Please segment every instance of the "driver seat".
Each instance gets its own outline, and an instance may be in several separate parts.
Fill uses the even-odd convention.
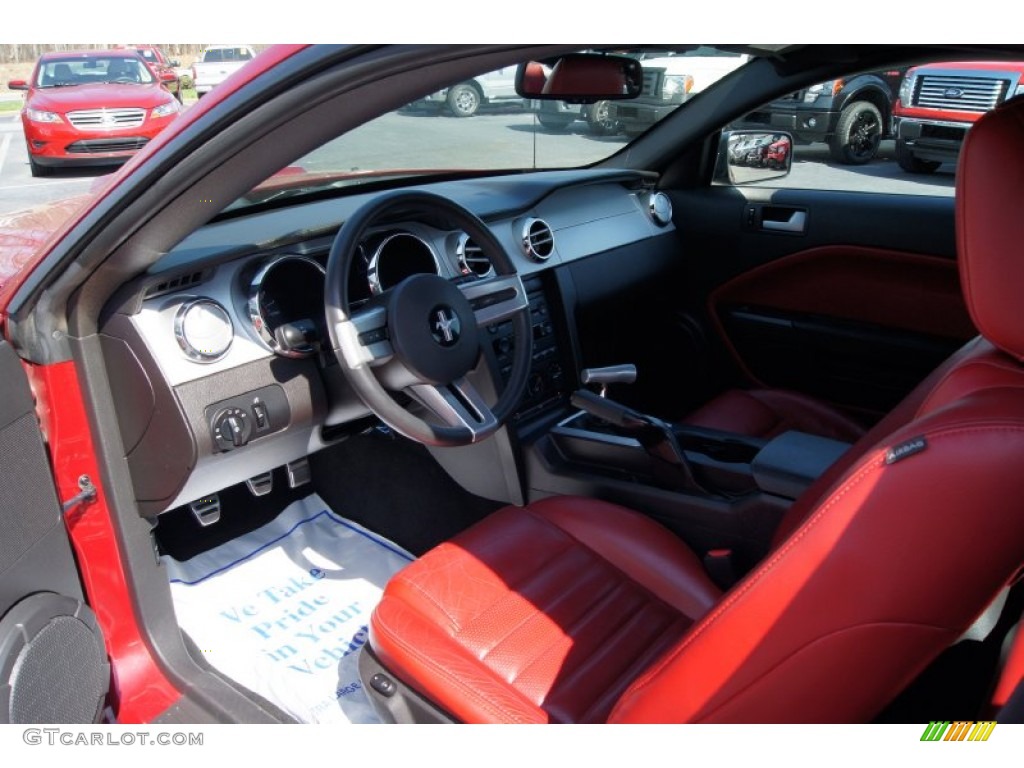
[[[371,620],[369,648],[389,675],[455,720],[473,722],[868,722],[969,627],[1024,564],[1024,323],[1018,317],[1019,297],[1024,289],[1024,261],[1017,252],[1024,225],[1016,210],[1024,190],[1024,164],[1024,103],[1018,99],[984,116],[968,134],[957,179],[957,223],[962,283],[970,312],[982,335],[960,350],[863,438],[793,506],[784,519],[771,552],[754,570],[724,594],[710,581],[694,551],[652,519],[614,504],[587,498],[551,497],[522,508],[507,507],[412,563],[390,582]],[[388,689],[370,682],[379,709]]]

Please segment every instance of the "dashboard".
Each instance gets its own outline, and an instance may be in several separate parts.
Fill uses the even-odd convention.
[[[336,234],[347,218],[374,196],[367,193],[264,211],[212,223],[197,231],[117,294],[104,314],[101,337],[114,394],[124,407],[117,415],[141,513],[152,516],[303,458],[332,442],[332,433],[371,414],[350,390],[331,349],[323,302],[327,260]],[[674,234],[671,207],[665,195],[652,191],[652,177],[631,172],[583,170],[447,182],[420,187],[460,203],[483,220],[511,256],[529,295],[534,341],[533,366],[519,417],[563,395],[575,381],[571,297],[563,296],[557,272],[579,267],[596,255],[629,251],[651,239]],[[432,273],[460,283],[491,280],[495,272],[485,253],[464,233],[430,211],[411,212],[374,225],[360,241],[349,278],[349,305],[356,309],[414,274]],[[480,328],[482,361],[475,374],[492,380],[481,391],[500,391],[512,344],[510,322]]]

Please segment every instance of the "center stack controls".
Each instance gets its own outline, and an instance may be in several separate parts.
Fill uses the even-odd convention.
[[[514,416],[517,420],[542,409],[545,405],[568,396],[570,387],[559,352],[556,322],[539,277],[524,280],[528,298],[533,340],[533,350],[531,368],[521,403]],[[515,339],[511,321],[486,326],[490,339],[490,346],[503,383],[507,383],[511,370]]]

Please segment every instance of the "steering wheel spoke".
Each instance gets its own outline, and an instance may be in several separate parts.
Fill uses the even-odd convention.
[[[492,433],[499,425],[496,417],[475,386],[467,378],[463,377],[447,385],[416,384],[405,389],[407,393],[440,419],[445,426],[467,430],[472,436],[470,442],[474,442]]]
[[[377,367],[392,359],[394,351],[388,335],[387,322],[387,309],[383,306],[377,306],[354,313],[351,318],[338,322],[335,328],[340,350],[343,354],[344,362],[352,369],[364,366]]]
[[[528,308],[528,298],[522,280],[517,274],[500,276],[484,281],[471,282],[459,286],[473,310],[478,325],[482,326],[506,320]]]

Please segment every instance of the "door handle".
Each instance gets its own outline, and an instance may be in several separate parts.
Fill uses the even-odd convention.
[[[762,229],[769,231],[785,232],[790,233],[803,233],[806,227],[807,213],[805,210],[791,210],[787,219],[781,220],[762,218]]]

